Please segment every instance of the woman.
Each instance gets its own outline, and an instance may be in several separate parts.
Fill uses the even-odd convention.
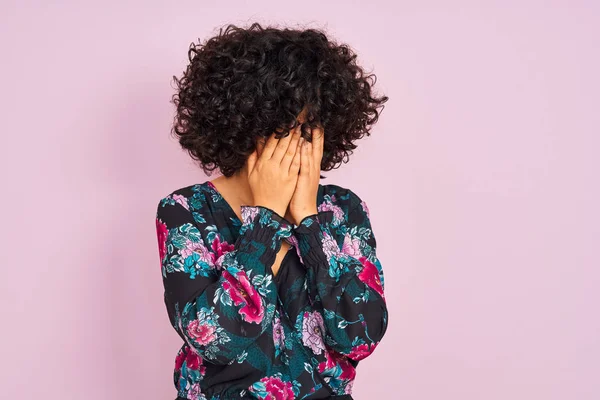
[[[189,64],[181,79],[175,78],[179,90],[173,99],[177,109],[173,131],[181,144],[208,174],[219,168],[222,177],[178,189],[159,200],[156,223],[166,305],[171,323],[184,342],[176,357],[174,379],[179,399],[350,399],[357,363],[372,353],[386,332],[388,318],[384,295],[383,274],[365,202],[351,190],[332,184],[320,185],[320,171],[336,168],[356,146],[354,142],[368,134],[387,98],[372,96],[370,76],[365,76],[348,47],[335,44],[320,31],[265,28],[256,23],[245,29],[231,25],[203,44],[190,46]]]

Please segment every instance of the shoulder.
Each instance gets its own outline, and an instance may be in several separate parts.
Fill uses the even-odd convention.
[[[321,191],[320,202],[318,205],[318,211],[333,211],[334,219],[343,219],[348,220],[348,217],[351,212],[359,207],[363,210],[368,210],[364,199],[359,196],[356,191],[350,189],[336,184],[321,184]]]
[[[322,188],[323,200],[330,201],[341,207],[347,207],[351,209],[362,203],[364,201],[357,192],[349,188],[344,187],[336,184],[321,184]]]
[[[207,207],[207,196],[210,197],[208,181],[190,185],[177,188],[164,193],[158,197],[156,209],[156,218],[164,220],[179,220],[192,218]]]
[[[190,201],[198,191],[198,186],[205,184],[195,184],[183,187],[177,188],[170,191],[164,193],[158,197],[158,204],[157,206],[159,210],[166,207],[170,206],[174,206],[178,204],[189,211],[190,205]]]

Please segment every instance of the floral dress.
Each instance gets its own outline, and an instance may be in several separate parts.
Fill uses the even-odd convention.
[[[175,190],[160,200],[157,208],[156,225],[165,303],[171,324],[184,342],[175,359],[174,381],[178,400],[267,399],[350,399],[358,362],[372,353],[387,330],[388,316],[384,295],[383,271],[375,252],[376,242],[370,223],[367,205],[353,191],[331,184],[319,186],[317,199],[318,213],[306,217],[296,226],[269,208],[261,206],[242,206],[240,219],[211,182],[207,181]],[[284,257],[277,275],[273,275],[271,267],[284,239],[291,245]]]

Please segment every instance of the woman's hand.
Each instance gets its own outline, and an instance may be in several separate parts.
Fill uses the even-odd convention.
[[[289,204],[299,177],[300,161],[300,144],[303,140],[300,135],[300,125],[284,138],[276,139],[274,132],[267,140],[259,157],[256,149],[247,159],[248,173],[248,180],[255,206],[263,206],[271,209],[280,215],[284,215]]]
[[[317,197],[318,187],[320,179],[321,163],[323,152],[324,132],[323,127],[312,129],[312,142],[305,141],[301,144],[300,159],[301,159],[300,172],[289,206],[289,211],[294,221],[293,222],[297,225],[307,216],[317,213]]]

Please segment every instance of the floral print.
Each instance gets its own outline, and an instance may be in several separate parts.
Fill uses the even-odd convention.
[[[172,197],[172,199],[182,206],[187,210],[189,210],[189,206],[187,200],[187,198],[183,196],[178,194],[174,194]]]
[[[239,311],[240,314],[244,320],[254,323],[260,323],[264,316],[264,308],[258,291],[251,285],[245,272],[237,270],[235,277],[228,271],[224,270],[222,273],[225,281],[223,287],[235,305],[243,305]]]
[[[322,315],[315,311],[316,312],[304,312],[304,317],[302,320],[302,341],[304,345],[310,347],[314,354],[320,354],[325,348],[323,340],[323,331],[324,331]]]
[[[157,237],[158,241],[159,255],[161,262],[161,264],[167,252],[166,242],[168,233],[167,225],[159,219],[157,217],[156,222]]]
[[[268,400],[292,400],[296,398],[294,393],[292,384],[288,382],[283,381],[280,373],[276,374],[278,375],[261,378],[259,382],[253,384],[250,391],[256,394],[256,398]]]
[[[210,360],[216,358],[216,354],[219,350],[219,344],[228,343],[231,339],[218,322],[219,315],[214,312],[214,306],[209,309],[203,307],[196,313],[195,317],[186,321],[185,329],[186,339],[187,343],[194,347],[194,351],[198,352],[202,348],[205,357]],[[191,308],[190,304],[187,304],[184,313]],[[181,318],[180,323],[184,320]]]
[[[203,360],[188,346],[182,347],[177,355],[175,363],[175,384],[180,387],[180,391],[187,394],[184,398],[196,400],[206,400],[206,397],[202,393],[200,385],[200,381],[206,372],[206,366],[203,365]]]
[[[212,342],[215,338],[216,327],[213,325],[205,324],[201,324],[199,320],[194,320],[189,323],[187,328],[190,336],[195,342],[201,345],[205,346]]]
[[[156,217],[158,252],[165,291],[164,296],[170,322],[184,342],[175,359],[174,380],[178,400],[273,399],[350,399],[358,362],[373,353],[387,329],[388,317],[384,294],[383,270],[375,251],[376,246],[366,203],[350,190],[334,185],[319,185],[317,214],[307,216],[296,226],[271,209],[260,206],[242,206],[240,220],[211,182],[207,181],[176,190],[159,200]],[[287,241],[292,248],[284,258],[277,275],[271,269],[283,241]],[[231,384],[207,384],[226,367]]]
[[[286,337],[284,329],[279,316],[275,316],[273,320],[273,342],[275,346],[276,352],[277,357],[285,348],[285,341]]]
[[[363,267],[361,271],[358,275],[359,279],[382,296],[384,295],[383,288],[377,267],[364,256],[361,256],[357,259],[362,263]]]
[[[365,344],[361,344],[352,348],[351,352],[348,356],[350,358],[358,361],[366,357],[371,354],[377,345],[377,343],[374,343],[370,345]]]
[[[317,209],[321,212],[330,211],[333,213],[333,221],[336,225],[343,221],[345,216],[343,209],[339,206],[335,204],[336,200],[335,194],[330,195],[324,195],[324,201],[319,205]]]
[[[351,393],[353,383],[356,375],[356,371],[348,358],[332,350],[328,349],[327,352],[327,356],[326,360],[320,363],[318,367],[319,372],[324,376],[330,386],[335,387],[338,392],[342,392],[347,394]]]

